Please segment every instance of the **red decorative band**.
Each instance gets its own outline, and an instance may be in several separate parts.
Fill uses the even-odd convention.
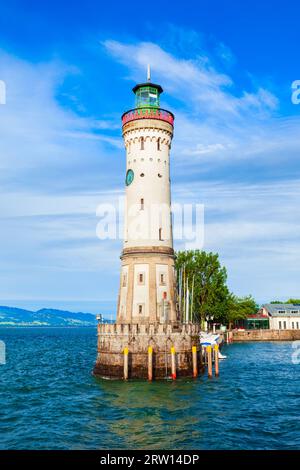
[[[122,115],[122,126],[129,122],[136,120],[145,119],[154,119],[161,120],[167,122],[173,126],[174,122],[174,115],[170,112],[166,110],[162,109],[149,109],[138,108],[130,110]]]

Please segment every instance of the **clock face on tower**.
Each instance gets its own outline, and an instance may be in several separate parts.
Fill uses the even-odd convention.
[[[134,178],[134,174],[133,170],[129,169],[126,174],[126,185],[129,186],[132,182]]]

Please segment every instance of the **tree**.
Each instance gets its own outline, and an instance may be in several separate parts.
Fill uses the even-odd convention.
[[[231,328],[234,321],[245,319],[250,315],[255,314],[259,308],[254,299],[251,295],[244,297],[238,297],[231,293],[228,299],[227,310],[227,319]]]
[[[294,304],[300,304],[300,299],[290,299],[285,303]]]
[[[193,296],[190,296],[191,309],[192,313],[192,321],[203,322],[208,315],[214,317],[214,319],[221,321],[225,320],[229,295],[229,291],[226,284],[227,278],[227,273],[226,268],[221,266],[219,259],[218,254],[208,253],[198,250],[178,251],[175,264],[179,280],[181,284],[181,296],[180,300],[183,307],[186,307],[186,298],[185,294],[188,287],[190,294],[193,290]]]

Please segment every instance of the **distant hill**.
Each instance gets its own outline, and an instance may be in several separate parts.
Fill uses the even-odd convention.
[[[37,311],[36,312],[28,310],[17,308],[4,306],[0,306],[0,327],[7,326],[95,326],[97,323],[96,316],[90,313],[77,312],[77,313],[55,309],[49,309],[45,308]]]

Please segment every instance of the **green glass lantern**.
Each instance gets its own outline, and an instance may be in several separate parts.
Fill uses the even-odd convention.
[[[139,84],[132,89],[135,94],[136,98],[135,108],[146,108],[148,109],[159,108],[160,104],[160,95],[163,91],[162,86],[148,82],[147,83]]]

